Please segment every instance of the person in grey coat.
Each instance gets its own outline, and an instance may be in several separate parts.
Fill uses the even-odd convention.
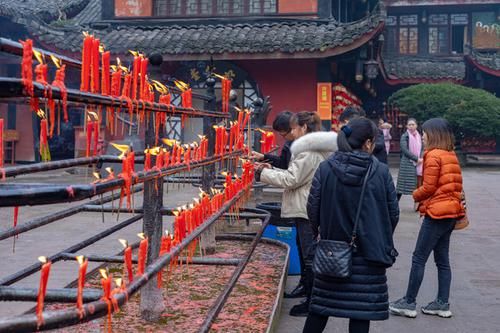
[[[401,152],[400,165],[397,182],[396,191],[398,195],[398,199],[399,201],[402,195],[412,195],[413,191],[417,188],[418,182],[418,169],[421,168],[423,161],[423,145],[421,142],[421,138],[417,130],[417,121],[413,118],[409,118],[407,122],[407,131],[401,136],[400,145]],[[416,144],[412,144],[413,138],[415,138]],[[418,145],[418,141],[420,141],[420,145]],[[409,138],[411,134],[412,138]]]

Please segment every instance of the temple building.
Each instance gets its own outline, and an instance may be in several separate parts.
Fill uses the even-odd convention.
[[[95,35],[114,56],[120,57],[126,65],[132,58],[129,49],[149,55],[160,54],[163,60],[156,73],[163,82],[179,78],[196,89],[203,89],[208,66],[215,65],[215,72],[230,76],[238,94],[237,105],[246,106],[256,99],[269,97],[272,107],[262,121],[271,124],[275,114],[283,110],[319,110],[326,127],[336,126],[336,118],[346,104],[361,104],[370,116],[381,116],[388,112],[387,99],[394,91],[412,84],[450,81],[496,92],[500,89],[499,27],[500,5],[487,0],[442,0],[430,1],[400,0],[159,0],[25,0],[3,0],[0,4],[1,37],[15,39],[32,38],[36,46],[75,58],[80,58],[83,31]],[[19,104],[0,104],[0,116],[6,118],[9,127],[20,132],[16,160],[30,161],[35,159],[33,125],[20,119],[28,114]],[[0,76],[19,76],[19,58],[0,54]],[[68,75],[68,87],[79,87],[79,77],[76,72]],[[78,146],[73,133],[66,133],[61,140],[67,145]],[[171,135],[180,138],[183,134],[173,128]],[[72,120],[77,126],[82,121],[75,116]],[[393,121],[401,122],[401,117],[395,116]]]

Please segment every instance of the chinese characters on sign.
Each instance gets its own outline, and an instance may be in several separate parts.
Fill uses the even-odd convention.
[[[320,116],[321,120],[331,120],[332,114],[332,87],[331,83],[317,83],[317,111]]]

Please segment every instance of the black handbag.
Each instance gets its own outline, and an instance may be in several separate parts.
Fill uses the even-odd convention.
[[[371,171],[372,165],[371,163],[363,181],[362,188],[355,219],[352,236],[350,242],[331,240],[319,240],[314,257],[312,270],[315,274],[335,278],[349,278],[352,273],[352,256],[353,250],[356,246],[355,243],[357,235],[357,229],[364,195],[368,177]]]

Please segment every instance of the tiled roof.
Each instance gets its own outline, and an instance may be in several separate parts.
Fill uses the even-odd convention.
[[[430,58],[424,57],[395,57],[385,56],[383,60],[386,73],[389,79],[396,80],[417,80],[421,79],[434,80],[464,80],[466,73],[466,67],[464,57],[440,58],[434,57]]]
[[[339,47],[345,52],[350,51],[349,46],[355,42],[361,43],[362,37],[369,34],[378,32],[382,27],[383,17],[377,13],[363,20],[345,25],[333,20],[299,19],[288,19],[272,18],[265,21],[259,20],[230,23],[210,24],[210,22],[173,24],[166,20],[153,22],[144,21],[135,25],[124,23],[112,23],[101,22],[101,0],[37,0],[53,4],[47,7],[53,18],[59,5],[74,8],[79,7],[79,13],[71,9],[72,19],[50,24],[36,16],[15,13],[17,0],[3,0],[0,4],[0,16],[7,16],[13,21],[25,25],[32,36],[48,48],[73,52],[78,52],[81,48],[83,31],[88,31],[98,37],[106,45],[106,49],[116,53],[125,53],[130,49],[150,54],[156,52],[166,56],[197,56],[235,54],[244,55],[280,53],[285,57],[298,53],[321,53]],[[30,3],[35,0],[24,0]],[[11,11],[6,15],[7,10]]]
[[[23,18],[35,17],[43,22],[48,23],[59,19],[64,20],[69,19],[81,12],[86,7],[90,0],[0,0],[0,15],[8,18],[15,22],[17,22]]]
[[[487,67],[496,71],[500,71],[500,54],[494,53],[487,53],[473,52],[472,54],[472,58],[478,63],[483,66]]]
[[[101,0],[90,0],[85,8],[79,13],[74,17],[73,22],[74,22],[80,25],[87,25],[97,21],[101,20]]]

